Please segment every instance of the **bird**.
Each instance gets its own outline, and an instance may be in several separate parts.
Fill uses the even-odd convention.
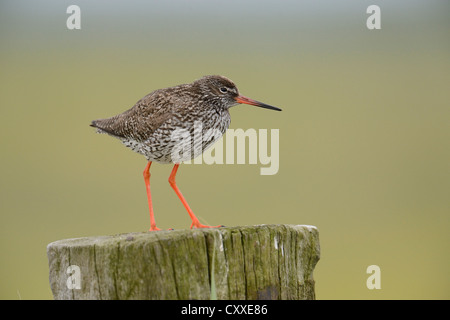
[[[217,228],[223,225],[213,226],[201,224],[193,212],[176,184],[176,176],[180,163],[195,157],[213,145],[226,131],[229,127],[231,120],[229,109],[237,104],[245,104],[278,111],[282,109],[249,98],[241,95],[233,81],[221,75],[208,75],[189,83],[156,90],[148,94],[135,103],[133,107],[115,116],[103,119],[93,120],[90,125],[95,128],[97,132],[109,135],[120,140],[125,146],[146,157],[147,163],[143,173],[146,188],[150,217],[150,231],[162,230],[156,226],[150,188],[150,168],[153,162],[174,165],[169,178],[169,183],[187,211],[192,221],[191,228]],[[192,142],[192,136],[197,128],[201,129],[202,136],[201,140]]]

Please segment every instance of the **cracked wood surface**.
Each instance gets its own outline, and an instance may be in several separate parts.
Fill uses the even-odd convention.
[[[254,226],[227,227],[215,229],[200,229],[133,233],[62,240],[50,243],[47,247],[50,286],[55,299],[210,299],[213,285],[218,299],[315,299],[313,271],[320,255],[318,231],[314,226],[294,225],[259,225]],[[71,265],[79,266],[81,289],[69,289],[67,285],[68,277],[77,275],[67,273],[67,268]],[[214,273],[214,284],[211,283],[211,269]]]

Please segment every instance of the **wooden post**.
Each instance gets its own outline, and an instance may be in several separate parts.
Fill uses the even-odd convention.
[[[199,229],[134,233],[62,240],[50,243],[47,248],[50,285],[55,299],[209,299],[217,297],[217,299],[315,299],[313,270],[319,258],[320,252],[318,231],[314,226],[292,225],[259,225],[211,229]]]

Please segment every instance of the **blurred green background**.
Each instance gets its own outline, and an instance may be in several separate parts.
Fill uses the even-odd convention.
[[[281,114],[244,105],[233,107],[231,128],[280,129],[280,169],[276,176],[260,176],[259,165],[183,165],[176,180],[191,206],[203,222],[231,226],[261,224],[307,224],[319,227],[322,253],[315,274],[317,299],[450,299],[450,217],[450,85],[450,2],[442,1],[188,1],[0,1],[0,129],[1,149],[0,184],[1,236],[0,299],[52,299],[48,278],[46,244],[60,239],[141,231],[149,228],[147,201],[142,173],[147,161],[108,136],[95,134],[89,121],[114,115],[132,107],[137,100],[153,90],[192,81],[208,74],[222,74],[234,80],[243,95],[283,108]],[[152,189],[157,225],[162,228],[188,229],[191,221],[167,182],[172,166],[155,164],[152,168]],[[72,3],[81,6],[81,30],[66,29],[67,9]],[[381,6],[381,30],[366,29],[367,9],[372,3]],[[373,264],[381,267],[381,290],[368,290],[366,268]]]

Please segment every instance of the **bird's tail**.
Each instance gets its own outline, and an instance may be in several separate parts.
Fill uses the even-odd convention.
[[[96,128],[97,133],[106,133],[101,127],[100,129],[98,122],[99,124],[99,120],[93,120],[90,125],[92,127]]]
[[[102,134],[108,134],[113,136],[117,136],[113,132],[107,129],[109,121],[108,120],[110,119],[101,119],[99,120],[93,120],[90,125],[92,127],[96,128],[96,132]]]

